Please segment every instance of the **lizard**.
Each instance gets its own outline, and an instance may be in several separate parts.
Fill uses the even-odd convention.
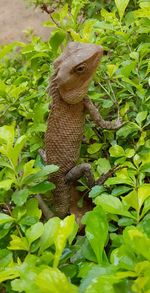
[[[49,178],[56,186],[53,195],[53,200],[54,214],[62,218],[68,215],[70,207],[72,182],[79,179],[84,174],[86,175],[91,186],[94,184],[94,180],[90,172],[90,164],[84,163],[76,166],[77,162],[79,158],[81,141],[82,139],[86,113],[88,112],[99,127],[109,129],[116,129],[121,126],[121,122],[118,118],[113,122],[103,120],[98,110],[90,100],[87,95],[88,87],[93,75],[96,71],[100,60],[103,54],[103,49],[100,45],[76,42],[70,42],[66,47],[63,52],[56,60],[54,63],[54,72],[50,82],[49,93],[52,97],[52,101],[51,110],[48,117],[47,128],[45,136],[45,142],[46,164],[54,164],[59,166],[59,170]]]

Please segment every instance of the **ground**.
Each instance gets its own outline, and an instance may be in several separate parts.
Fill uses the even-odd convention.
[[[5,44],[16,40],[23,41],[25,40],[25,36],[24,31],[29,28],[32,28],[35,34],[42,36],[45,39],[47,39],[50,33],[48,28],[46,28],[42,27],[42,22],[48,20],[48,16],[39,10],[29,6],[24,0],[0,0],[0,42],[1,44]]]

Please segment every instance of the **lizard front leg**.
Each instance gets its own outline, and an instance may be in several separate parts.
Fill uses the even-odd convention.
[[[117,119],[113,122],[109,121],[105,121],[100,114],[98,110],[88,97],[87,96],[84,98],[84,102],[85,108],[88,112],[90,115],[92,119],[98,127],[100,127],[104,129],[109,129],[111,130],[120,128],[122,125],[122,124],[119,118]]]
[[[83,163],[74,167],[66,174],[65,179],[67,183],[71,183],[75,181],[76,181],[83,176],[85,176],[87,180],[88,186],[89,187],[91,188],[94,184],[95,183],[94,178],[91,172],[91,168],[90,164],[86,163]]]

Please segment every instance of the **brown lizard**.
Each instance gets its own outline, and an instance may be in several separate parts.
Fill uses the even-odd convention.
[[[100,58],[102,57],[103,51],[102,47],[94,44],[71,42],[65,49],[61,56],[54,62],[54,73],[51,80],[50,89],[50,94],[52,97],[52,104],[50,113],[48,119],[47,132],[46,130],[45,140],[46,160],[47,164],[55,164],[60,167],[58,172],[49,179],[55,183],[56,187],[53,196],[54,213],[63,219],[69,213],[71,196],[71,183],[79,179],[83,174],[87,175],[89,183],[92,187],[94,183],[92,176],[90,176],[90,165],[86,163],[76,166],[77,161],[79,157],[85,119],[85,115],[87,111],[90,113],[91,117],[99,127],[109,129],[115,129],[120,127],[121,123],[118,119],[113,122],[104,121],[96,108],[87,96],[88,86],[91,79],[97,68]]]

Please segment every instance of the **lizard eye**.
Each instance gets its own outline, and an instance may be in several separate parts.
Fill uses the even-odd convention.
[[[81,63],[83,64],[77,65],[74,69],[74,71],[79,74],[81,74],[85,72],[87,68],[87,64],[85,63]]]

